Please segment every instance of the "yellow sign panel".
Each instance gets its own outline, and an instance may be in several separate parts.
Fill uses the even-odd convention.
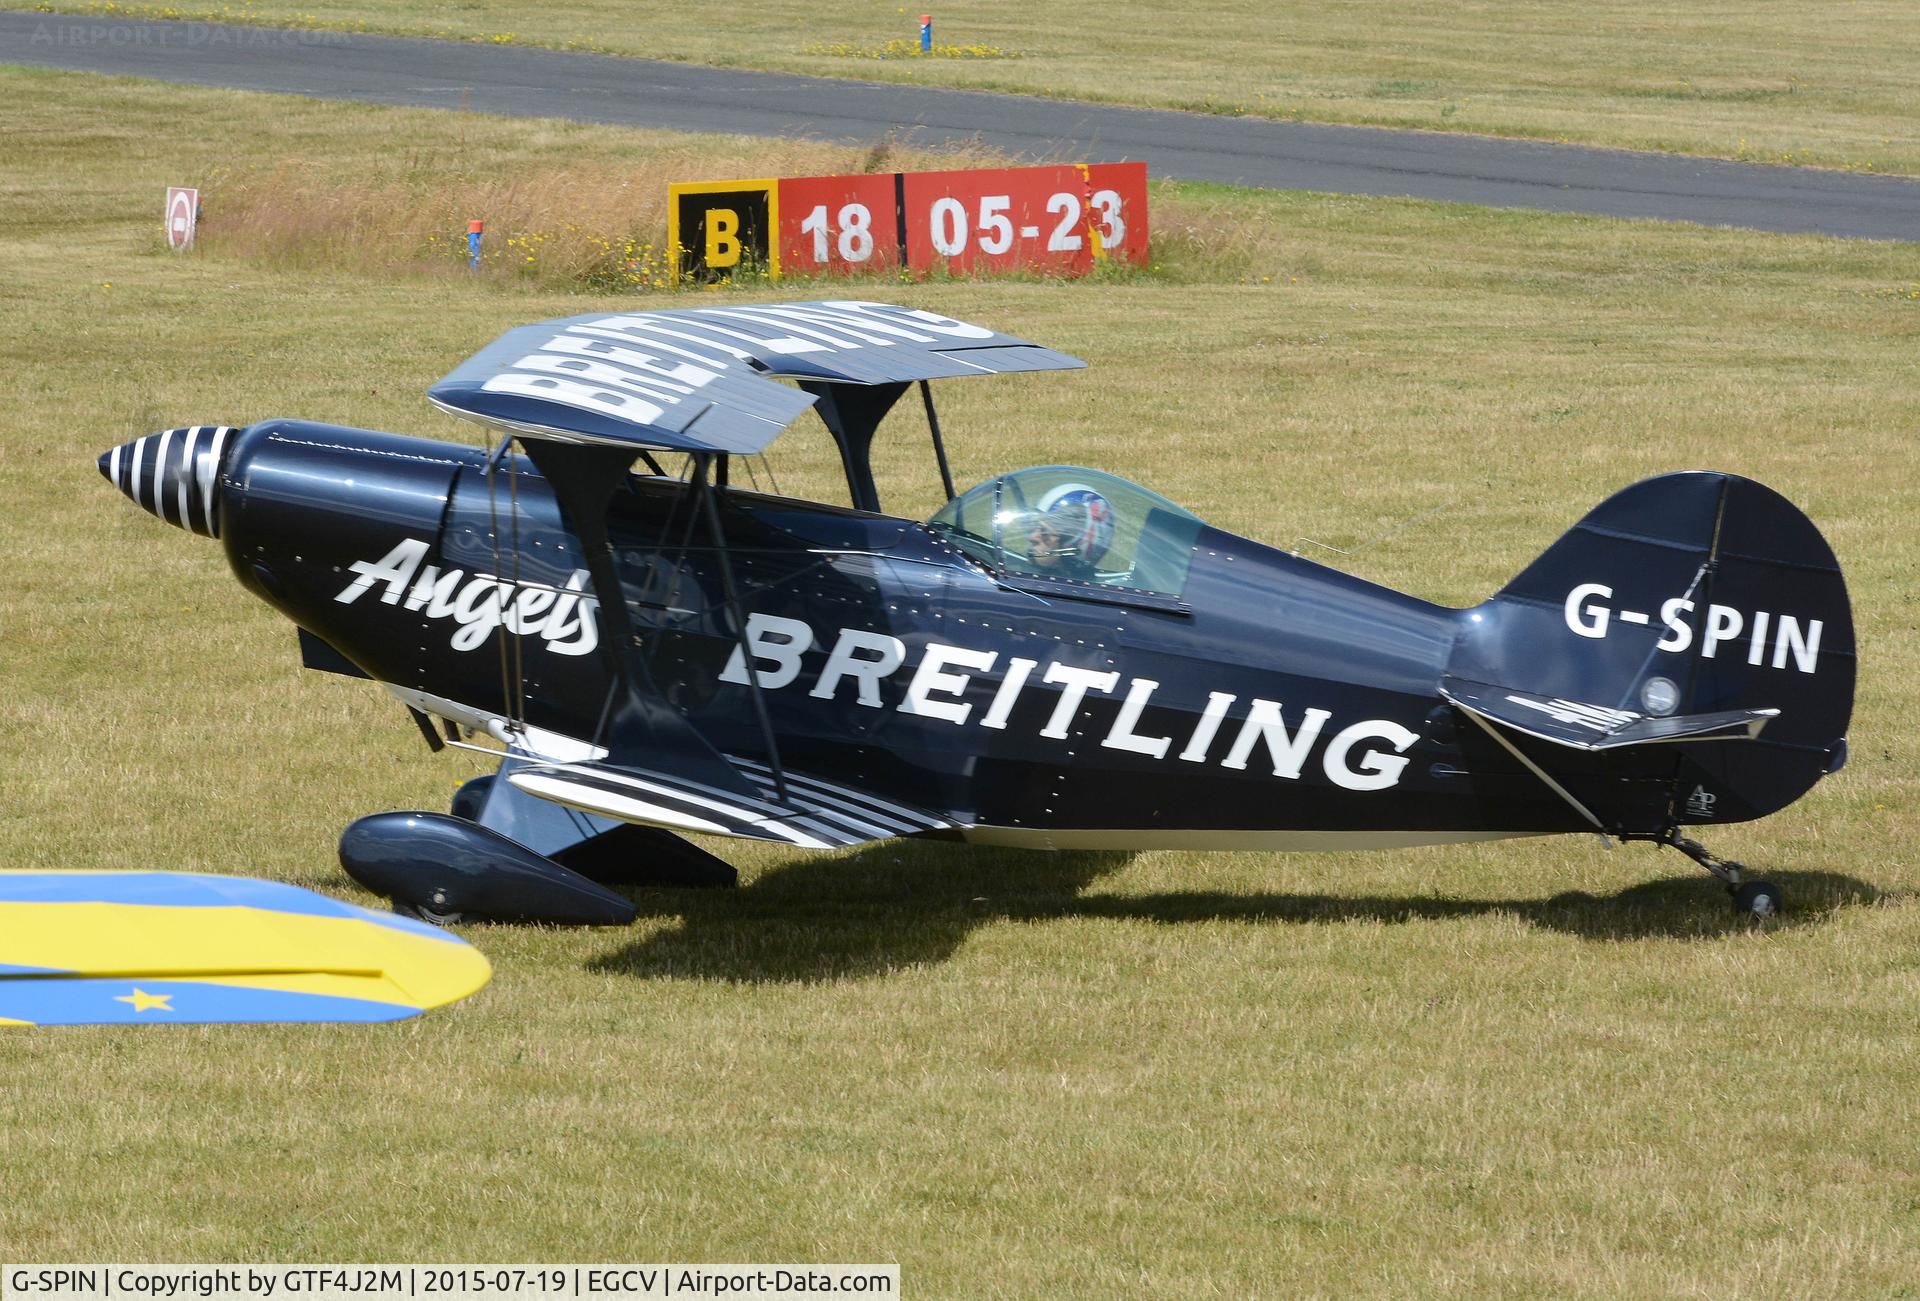
[[[779,279],[778,181],[772,178],[739,181],[680,183],[669,186],[669,242],[674,252],[675,279],[704,283],[726,281],[743,270],[762,272],[770,279]]]

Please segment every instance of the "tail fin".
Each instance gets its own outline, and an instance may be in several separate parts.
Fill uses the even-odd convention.
[[[1462,614],[1462,631],[1448,665],[1450,699],[1493,722],[1560,745],[1635,754],[1616,761],[1642,778],[1671,769],[1668,823],[1732,822],[1759,817],[1785,806],[1843,762],[1856,673],[1850,605],[1837,561],[1815,526],[1786,499],[1752,480],[1728,474],[1696,472],[1661,476],[1632,485],[1600,504],[1491,600]],[[1584,729],[1605,730],[1612,740],[1593,746],[1570,740]],[[1556,713],[1564,736],[1524,724]]]

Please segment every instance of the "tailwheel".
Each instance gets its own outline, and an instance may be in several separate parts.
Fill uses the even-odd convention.
[[[1748,881],[1733,891],[1733,905],[1737,913],[1758,918],[1769,918],[1777,915],[1781,909],[1781,894],[1777,887],[1767,881]]]
[[[1699,843],[1670,830],[1658,838],[1659,842],[1681,851],[1726,885],[1731,895],[1736,912],[1744,916],[1765,918],[1777,915],[1781,909],[1781,890],[1768,881],[1745,881],[1742,865],[1735,861],[1719,859]]]

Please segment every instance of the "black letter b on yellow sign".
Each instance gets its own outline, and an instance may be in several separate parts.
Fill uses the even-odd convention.
[[[725,281],[740,273],[771,274],[769,235],[772,225],[772,182],[725,182],[718,186],[698,184],[673,185],[670,190],[671,240],[676,247],[679,277],[697,282]]]

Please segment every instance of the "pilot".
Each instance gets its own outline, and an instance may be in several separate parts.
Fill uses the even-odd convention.
[[[1098,581],[1096,565],[1111,543],[1114,530],[1112,508],[1105,498],[1087,486],[1070,484],[1050,491],[1041,500],[1028,525],[1027,542],[1028,558],[1036,571],[1044,576],[1083,582]]]

